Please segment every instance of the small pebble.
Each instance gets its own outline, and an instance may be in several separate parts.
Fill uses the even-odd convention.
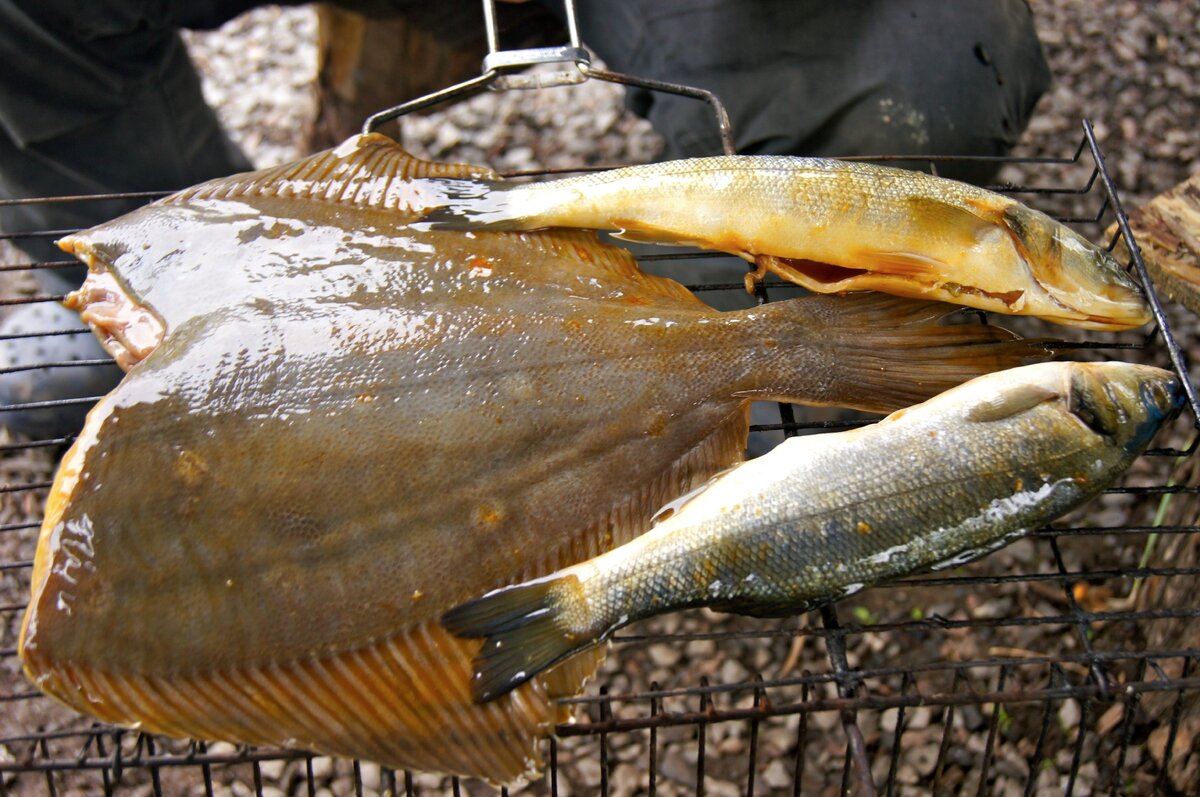
[[[928,744],[913,748],[902,754],[905,761],[913,766],[921,776],[931,775],[936,766],[939,750],[939,744]]]
[[[312,761],[312,768],[313,778],[315,782],[322,783],[327,782],[331,777],[333,773],[334,767],[332,758],[327,756],[317,756]]]
[[[774,789],[782,789],[792,785],[792,772],[784,762],[782,758],[774,758],[763,771],[760,776],[764,784]]]
[[[283,759],[273,759],[261,762],[259,766],[264,780],[270,782],[278,782],[283,774],[284,770],[289,762]]]

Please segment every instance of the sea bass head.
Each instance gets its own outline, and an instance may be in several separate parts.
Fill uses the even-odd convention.
[[[1036,434],[1065,441],[1070,438],[1114,461],[1121,470],[1148,445],[1152,437],[1181,407],[1185,397],[1182,384],[1173,372],[1150,366],[1121,362],[1054,362],[1028,366],[977,379],[930,401],[960,402],[969,421],[1005,423],[1029,410],[1039,413],[1042,420],[1027,428],[1022,427],[1021,435]],[[1094,442],[1082,442],[1096,435]]]
[[[1049,319],[1103,331],[1135,328],[1149,321],[1151,314],[1142,289],[1109,252],[1087,240],[1073,230],[1038,211],[1013,202],[1004,211],[1004,220],[1012,235],[1014,242],[1032,277],[1061,309],[1061,317]]]
[[[1071,363],[1070,386],[1064,408],[1091,431],[1132,453],[1143,450],[1160,427],[1181,408],[1185,397],[1181,382],[1174,373],[1155,367],[1126,363],[1114,362],[1110,363]]]

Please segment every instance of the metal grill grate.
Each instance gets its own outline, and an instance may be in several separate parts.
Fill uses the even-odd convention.
[[[1029,536],[1023,560],[998,554],[947,575],[899,580],[822,611],[782,622],[719,620],[705,613],[690,613],[681,621],[657,619],[618,636],[600,687],[572,700],[581,717],[545,743],[549,769],[529,794],[1000,794],[1181,793],[1199,785],[1178,782],[1171,767],[1196,743],[1186,719],[1200,698],[1200,650],[1186,630],[1168,645],[1154,629],[1200,619],[1200,598],[1178,605],[1142,606],[1128,597],[1147,583],[1195,584],[1200,565],[1158,561],[1149,552],[1200,533],[1198,510],[1170,521],[1169,508],[1200,496],[1200,482],[1173,484],[1171,469],[1192,463],[1200,406],[1164,309],[1150,291],[1158,328],[1146,337],[1129,334],[1078,341],[1081,349],[1172,365],[1184,377],[1191,412],[1101,501],[1117,505],[1120,522],[1108,523],[1104,512],[1085,510]],[[295,753],[164,739],[94,723],[55,707],[22,679],[15,649],[16,631],[28,592],[32,553],[51,460],[71,438],[1,443],[0,544],[0,793],[315,794],[328,785],[363,793],[483,793],[485,786]],[[995,159],[1030,164],[1047,181],[1036,186],[995,185],[1090,231],[1115,218],[1124,237],[1129,227],[1089,124],[1069,158]],[[753,427],[788,434],[846,427],[868,421],[798,419],[783,405],[779,423]],[[42,363],[3,370],[0,380],[24,370],[93,367],[104,361]],[[750,666],[727,667],[720,654],[732,647],[760,652]],[[7,294],[0,306],[58,301],[61,296]],[[5,272],[63,268],[74,260],[3,265]],[[88,398],[0,407],[1,412],[95,401]],[[759,302],[786,295],[793,287],[771,282],[759,292]],[[71,230],[0,234],[0,239],[52,238]],[[708,257],[679,252],[642,258],[646,263]],[[11,203],[90,201],[94,196],[7,200]],[[1024,649],[1018,642],[1034,628],[1045,649]],[[742,291],[739,284],[694,286],[702,291]],[[1133,271],[1148,283],[1141,257],[1133,246]],[[905,158],[926,161],[934,172],[944,158]],[[46,336],[79,334],[70,330],[41,330]],[[665,674],[672,683],[661,689],[655,679]]]

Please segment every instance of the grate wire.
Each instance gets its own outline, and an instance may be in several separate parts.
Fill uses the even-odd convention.
[[[626,691],[608,688],[563,701],[585,712],[547,741],[547,791],[555,796],[575,774],[562,756],[565,748],[581,740],[595,741],[599,768],[598,794],[613,793],[614,739],[634,736],[646,739],[647,791],[651,796],[676,785],[663,771],[666,730],[691,728],[696,749],[693,792],[704,795],[715,776],[710,762],[725,763],[709,736],[715,725],[738,723],[748,740],[738,773],[738,791],[749,797],[767,788],[762,775],[774,756],[786,760],[790,794],[813,794],[825,773],[808,758],[828,748],[821,734],[809,730],[814,721],[833,716],[844,738],[836,778],[840,794],[910,794],[915,785],[901,780],[914,712],[939,711],[936,762],[918,787],[947,794],[964,783],[958,759],[976,755],[977,796],[994,794],[998,757],[1015,743],[1007,726],[1014,712],[1038,711],[1028,734],[1024,794],[1037,794],[1042,763],[1057,750],[1070,753],[1063,793],[1080,793],[1081,771],[1094,745],[1099,747],[1104,790],[1116,795],[1131,776],[1130,751],[1145,739],[1144,695],[1169,692],[1173,698],[1155,722],[1168,729],[1162,760],[1152,772],[1154,793],[1172,794],[1168,769],[1176,755],[1186,708],[1200,693],[1196,649],[1129,645],[1112,651],[1096,646],[1097,634],[1121,625],[1136,635],[1156,623],[1200,619],[1200,603],[1181,607],[1097,609],[1079,604],[1076,585],[1124,584],[1149,578],[1195,582],[1200,566],[1075,564],[1064,548],[1074,541],[1200,534],[1200,526],[1184,522],[1171,525],[1055,525],[1032,533],[1044,570],[1012,573],[968,572],[897,580],[873,590],[883,596],[900,589],[979,595],[996,586],[1023,589],[1051,604],[1051,611],[1015,611],[998,616],[921,616],[863,622],[843,616],[838,605],[819,610],[804,627],[764,626],[733,630],[617,634],[618,656],[658,644],[824,641],[825,665],[809,659],[798,674],[772,678],[757,670],[741,682],[710,682],[708,673],[683,675],[682,685],[633,684]],[[39,776],[45,794],[57,795],[64,783],[87,782],[108,796],[142,786],[156,795],[164,793],[163,772],[191,770],[206,796],[216,793],[218,778],[237,767],[248,767],[255,794],[264,794],[264,761],[304,762],[297,792],[316,796],[320,788],[311,756],[294,751],[175,743],[97,723],[82,727],[3,727],[0,743],[13,757],[0,760],[0,794],[8,793],[5,776]],[[992,189],[1061,204],[1098,196],[1094,212],[1061,211],[1055,216],[1068,224],[1095,225],[1114,217],[1119,229],[1108,245],[1130,239],[1129,225],[1091,128],[1087,122],[1074,153],[1063,158],[868,158],[861,160],[923,160],[934,173],[940,161],[987,160],[1035,165],[1051,174],[1092,163],[1083,180],[1043,185],[999,183]],[[1007,631],[1038,626],[1063,632],[1059,649],[930,661],[852,662],[847,644],[872,636],[899,641],[960,633],[1003,643]],[[1167,359],[1183,377],[1193,426],[1183,446],[1153,449],[1143,458],[1163,473],[1172,460],[1193,456],[1197,446],[1196,421],[1200,409],[1184,356],[1135,246],[1131,246],[1131,268],[1147,288],[1158,328],[1138,341],[1079,340],[1080,351],[1139,351]],[[1200,487],[1170,484],[1153,475],[1146,480],[1113,486],[1105,494],[1139,500],[1197,496]],[[779,424],[755,424],[754,430],[798,434],[860,426],[871,421],[807,420],[781,404]],[[51,482],[35,476],[0,484],[0,495],[13,500],[42,499]],[[0,442],[0,456],[11,457],[70,444],[72,437]],[[0,701],[6,707],[47,700],[17,677],[4,681]],[[409,795],[424,793],[415,773],[381,770],[380,787]],[[0,577],[27,590],[31,559],[13,555],[0,560]],[[796,722],[788,750],[768,748],[763,732],[783,719]],[[32,541],[37,520],[7,520],[0,527],[0,540]],[[1066,740],[1054,720],[1067,700],[1079,704],[1079,728]],[[5,200],[5,204],[164,196],[166,192]],[[95,367],[106,361],[55,362],[2,369],[0,379],[26,370]],[[680,251],[638,257],[644,263],[707,260],[721,255]],[[796,294],[794,286],[764,281],[754,297],[759,304]],[[0,412],[91,404],[92,398],[10,404]],[[4,307],[61,301],[61,296],[44,293],[0,298]],[[1,267],[7,273],[75,266],[64,260],[19,263]],[[0,241],[58,237],[73,229],[0,233]],[[1118,704],[1124,713],[1114,732],[1102,736],[1094,724]],[[14,621],[25,605],[4,593],[0,620]],[[354,761],[348,766],[354,794],[366,794],[362,765]],[[863,718],[877,719],[894,716],[892,730],[864,733]],[[986,719],[979,732],[967,727],[966,708],[980,709]],[[693,286],[696,291],[742,291],[741,283]],[[16,646],[0,647],[0,662],[16,666]],[[982,747],[973,755],[963,744],[981,733]],[[77,330],[49,330],[31,337],[80,334]],[[456,795],[469,790],[454,778],[448,788]]]

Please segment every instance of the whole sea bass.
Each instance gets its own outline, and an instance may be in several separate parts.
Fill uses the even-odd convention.
[[[494,592],[450,611],[443,620],[459,636],[486,639],[476,662],[475,697],[490,701],[571,654],[596,644],[626,623],[665,612],[699,606],[758,616],[799,613],[891,578],[931,568],[949,567],[984,554],[1076,507],[1105,488],[1142,452],[1162,423],[1180,408],[1184,394],[1174,374],[1160,369],[1122,363],[1045,363],[981,377],[870,427],[842,433],[795,438],[718,478],[643,536],[604,555],[543,578]]]
[[[526,229],[561,227],[620,230],[619,237],[637,241],[691,245],[738,255],[758,264],[757,278],[768,270],[820,294],[869,289],[916,298],[941,300],[1002,313],[1032,315],[1057,323],[1102,330],[1126,329],[1146,323],[1151,314],[1141,291],[1109,253],[1058,222],[1007,197],[963,183],[907,170],[837,160],[779,156],[720,156],[642,165],[536,183],[454,179],[429,181],[425,222],[431,229]]]
[[[812,297],[736,313],[717,313],[675,282],[642,274],[627,251],[599,244],[593,233],[453,233],[411,231],[418,176],[482,174],[475,168],[417,162],[382,136],[364,136],[295,164],[205,183],[62,242],[91,266],[88,282],[71,300],[130,371],[96,407],[56,474],[40,536],[19,651],[32,682],[67,705],[107,721],[173,735],[295,747],[508,782],[538,770],[540,737],[557,722],[553,697],[574,693],[597,659],[586,655],[484,707],[472,702],[469,667],[480,643],[453,638],[438,622],[445,610],[478,594],[589,559],[646,531],[656,508],[742,458],[750,399],[769,398],[885,410],[916,401],[976,374],[1045,354],[994,326],[938,324],[949,306],[883,297]]]

